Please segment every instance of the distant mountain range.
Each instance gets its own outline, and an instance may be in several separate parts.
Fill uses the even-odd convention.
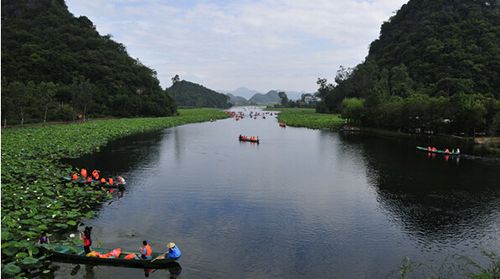
[[[231,91],[225,90],[218,90],[223,93],[230,97],[230,102],[235,105],[252,105],[250,104],[266,105],[279,103],[281,101],[277,93],[284,90],[272,90],[266,93],[262,93],[256,90],[250,89],[245,87],[241,87]],[[307,94],[306,92],[288,91],[284,91],[287,95],[290,100],[296,100],[300,99],[302,94]]]

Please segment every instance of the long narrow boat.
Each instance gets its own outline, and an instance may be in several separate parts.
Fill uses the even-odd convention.
[[[434,153],[438,154],[449,155],[457,156],[461,154],[456,152],[451,152],[447,153],[446,151],[442,150],[429,151],[426,147],[416,146],[416,147],[418,150],[430,153]]]
[[[252,140],[248,138],[239,138],[239,141],[242,142],[251,142],[259,144],[260,142],[260,140],[259,139],[255,140]]]
[[[89,185],[93,187],[97,187],[112,188],[124,189],[126,184],[127,183],[118,184],[116,183],[112,184],[112,185],[106,182],[107,183],[102,183],[99,181],[93,181],[89,183],[84,180],[80,178],[77,180],[75,181],[74,179],[73,181],[71,177],[63,177],[63,181],[66,183],[72,183],[81,186],[85,185]]]
[[[161,259],[153,260],[163,253],[152,253],[152,260],[138,259],[125,259],[124,257],[130,254],[138,254],[131,252],[122,252],[118,258],[103,258],[87,256],[85,255],[83,247],[53,244],[44,244],[40,246],[52,255],[51,256],[56,260],[60,260],[66,262],[86,264],[105,265],[130,267],[141,268],[152,268],[156,269],[167,268],[176,262],[179,258],[173,259]],[[97,248],[92,248],[92,250],[104,254],[111,251],[113,249]]]

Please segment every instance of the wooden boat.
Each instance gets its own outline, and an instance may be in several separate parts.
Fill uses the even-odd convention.
[[[163,259],[153,260],[163,253],[152,253],[152,260],[138,259],[125,259],[124,257],[130,254],[138,254],[133,252],[122,252],[118,258],[103,258],[86,256],[83,247],[55,244],[42,244],[41,247],[49,253],[54,259],[66,262],[86,264],[105,265],[119,266],[141,268],[152,268],[156,269],[167,268],[175,263],[178,258],[174,259]],[[113,249],[97,248],[92,248],[92,250],[104,254],[111,251]]]
[[[443,150],[441,150],[429,151],[426,147],[416,146],[416,147],[418,150],[430,153],[440,154],[447,155],[451,155],[456,156],[460,155],[460,153],[454,152],[445,153],[447,152]]]
[[[260,140],[259,139],[255,140],[252,140],[249,138],[248,137],[246,138],[239,137],[239,141],[242,142],[251,142],[259,144],[260,142]]]
[[[72,183],[81,186],[89,185],[92,187],[114,188],[120,189],[124,189],[126,184],[126,183],[119,184],[115,183],[112,185],[106,182],[107,183],[102,183],[99,181],[97,181],[93,180],[93,181],[89,183],[84,180],[80,178],[79,179],[75,181],[70,177],[63,177],[63,181],[66,183]]]

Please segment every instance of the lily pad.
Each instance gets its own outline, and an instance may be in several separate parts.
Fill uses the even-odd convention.
[[[10,246],[11,247],[7,247],[2,249],[2,253],[6,255],[7,256],[13,256],[20,250],[16,247]]]
[[[39,260],[32,257],[27,257],[23,259],[22,262],[25,265],[31,266],[36,264],[40,261]]]
[[[4,274],[11,275],[15,275],[21,272],[21,268],[16,265],[12,263],[8,263],[10,264],[5,265],[2,271]]]

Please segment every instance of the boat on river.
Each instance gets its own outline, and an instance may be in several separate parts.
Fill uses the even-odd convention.
[[[444,150],[428,150],[428,148],[426,147],[416,146],[416,147],[418,150],[430,153],[440,154],[447,155],[459,156],[461,154],[458,152],[448,152],[448,153]]]
[[[79,178],[76,180],[74,180],[70,177],[63,177],[63,182],[67,183],[71,183],[79,186],[83,186],[88,185],[92,187],[114,188],[119,189],[124,189],[126,184],[126,182],[122,183],[117,183],[111,184],[107,183],[109,182],[103,183],[102,182],[93,180],[92,182],[88,182],[83,179]]]
[[[53,259],[66,262],[84,264],[104,265],[119,266],[141,268],[152,268],[156,269],[167,268],[175,263],[180,258],[173,259],[171,258],[154,260],[163,253],[154,253],[153,251],[151,260],[142,259],[138,258],[134,259],[125,259],[126,256],[130,254],[138,254],[133,252],[122,252],[118,258],[104,258],[87,256],[84,251],[83,247],[74,246],[57,244],[44,244],[40,246],[50,254]],[[102,254],[104,254],[111,251],[113,249],[97,248],[92,248],[92,251],[96,251]]]
[[[286,123],[284,122],[279,122],[279,126],[284,128],[285,126],[286,128]]]
[[[261,141],[257,138],[258,139],[251,139],[250,137],[240,136],[239,139],[240,142],[251,142],[259,144],[260,142]]]

